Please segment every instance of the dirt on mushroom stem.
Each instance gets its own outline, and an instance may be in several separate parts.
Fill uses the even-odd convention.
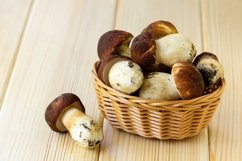
[[[86,115],[76,108],[74,107],[70,107],[62,116],[62,121],[63,123],[70,133],[73,139],[74,140],[80,145],[83,147],[90,148],[92,148],[96,146],[100,143],[103,138],[103,133],[101,127],[93,121],[93,119]]]

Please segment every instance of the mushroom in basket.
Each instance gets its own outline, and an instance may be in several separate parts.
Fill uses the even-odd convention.
[[[97,50],[100,61],[107,60],[114,57],[119,56],[123,56],[130,57],[130,53],[129,44],[133,37],[134,36],[130,33],[125,31],[119,30],[112,30],[103,34],[100,38],[98,42]]]
[[[131,61],[129,58],[125,57],[118,56],[112,58],[108,60],[101,61],[101,63],[99,66],[98,71],[98,75],[101,80],[107,85],[119,91],[127,94],[131,94],[138,90],[142,84],[143,82],[144,77],[141,69],[139,65]]]
[[[186,99],[190,99],[195,98],[200,96],[204,94],[205,87],[202,75],[201,74],[198,70],[192,63],[186,62],[180,62],[182,63],[177,63],[173,65],[171,74],[160,72],[153,72],[147,75],[141,88],[139,92],[139,96],[143,98],[151,99],[170,100],[179,100],[179,98]]]
[[[219,87],[221,83],[224,78],[224,70],[222,65],[220,64],[218,59],[217,56],[211,53],[207,52],[204,52],[200,54],[194,59],[194,64],[201,73],[204,79],[205,84],[206,88],[206,92],[209,93],[213,92],[215,90]]]
[[[151,72],[170,72],[171,68],[175,63],[182,62],[192,62],[192,61],[196,54],[196,50],[194,45],[191,40],[184,36],[178,33],[177,29],[175,27],[172,23],[165,21],[156,21],[147,26],[142,32],[141,34],[134,38],[131,44],[131,56],[133,61],[141,66],[144,71]]]

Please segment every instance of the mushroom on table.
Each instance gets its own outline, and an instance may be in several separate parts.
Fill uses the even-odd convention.
[[[98,124],[93,121],[93,119],[86,115],[85,114],[85,109],[79,97],[74,94],[70,93],[64,93],[58,97],[53,100],[48,106],[45,113],[45,119],[47,123],[53,131],[61,133],[69,132],[74,140],[80,145],[87,148],[92,148],[96,146],[100,143],[103,138],[103,132],[101,128]]]

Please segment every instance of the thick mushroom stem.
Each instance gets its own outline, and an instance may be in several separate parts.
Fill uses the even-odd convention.
[[[119,55],[131,58],[131,52],[129,46],[126,44],[122,45],[117,49],[117,51],[119,54]]]
[[[93,119],[86,115],[81,111],[78,109],[74,107],[70,107],[68,110],[63,113],[62,118],[61,118],[63,123],[71,135],[72,137],[77,143],[83,147],[90,148],[92,148],[96,146],[100,143],[103,138],[103,134],[102,130],[99,125],[94,122]]]

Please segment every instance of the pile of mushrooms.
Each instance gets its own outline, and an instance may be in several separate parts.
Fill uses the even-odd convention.
[[[140,34],[135,37],[130,32],[119,30],[112,30],[105,33],[99,38],[97,50],[100,63],[97,72],[99,78],[107,85],[117,90],[126,94],[138,94],[139,97],[147,99],[156,99],[168,101],[170,100],[189,99],[195,98],[214,91],[220,86],[224,76],[224,71],[216,56],[212,53],[204,52],[196,56],[197,52],[194,43],[187,37],[179,33],[175,26],[171,23],[166,21],[157,21],[148,25]]]

